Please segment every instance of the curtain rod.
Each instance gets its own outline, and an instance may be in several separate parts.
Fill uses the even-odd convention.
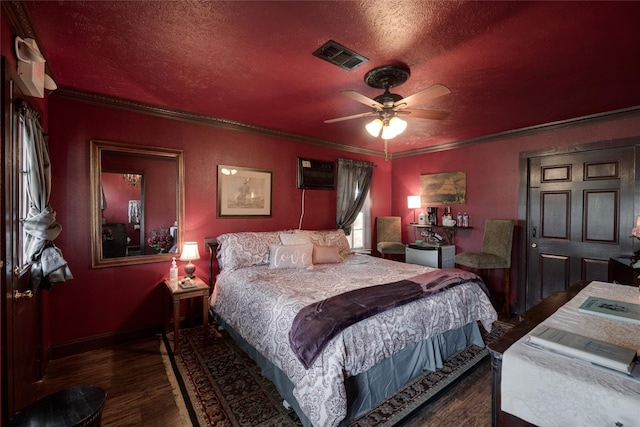
[[[339,158],[335,161],[337,162],[341,160],[357,163],[370,164],[375,168],[378,167],[374,162],[362,160],[348,159],[343,158]]]
[[[25,99],[21,98],[16,98],[14,102],[15,105],[18,110],[22,113],[26,113],[27,111],[31,112],[32,116],[33,114],[40,125],[41,125],[40,121],[41,117],[40,113],[33,108]]]
[[[30,105],[25,99],[21,98],[17,98],[14,102],[16,107],[21,110],[25,111],[28,110],[37,115],[39,119],[40,115],[33,107],[30,106]]]

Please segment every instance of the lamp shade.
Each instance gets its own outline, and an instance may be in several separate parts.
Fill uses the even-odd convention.
[[[421,207],[421,203],[420,196],[418,195],[411,195],[413,196],[408,196],[408,208],[411,209],[417,209]]]
[[[386,140],[394,138],[396,135],[393,131],[389,126],[383,126],[381,136],[382,139]]]
[[[188,261],[188,263],[184,269],[187,276],[191,279],[195,278],[194,273],[197,267],[190,261],[200,258],[197,242],[185,242],[182,249],[181,255],[179,259],[182,261]]]
[[[369,134],[375,137],[379,136],[380,132],[383,127],[383,123],[381,119],[376,118],[365,126],[366,129]]]
[[[200,259],[197,242],[185,242],[183,246],[179,260],[182,261],[189,261],[193,260]]]
[[[389,126],[392,130],[394,134],[395,137],[403,132],[404,132],[407,126],[407,122],[403,120],[396,116],[396,117],[391,118],[389,121]]]
[[[388,123],[383,126],[381,135],[382,139],[391,139],[395,137],[401,133],[406,129],[407,125],[406,121],[403,120],[398,117],[392,117],[388,122]]]

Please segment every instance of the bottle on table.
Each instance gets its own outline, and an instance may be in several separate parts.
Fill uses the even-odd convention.
[[[177,266],[175,257],[173,257],[170,269],[170,274],[169,276],[172,289],[176,289],[177,288],[178,280],[178,268]]]

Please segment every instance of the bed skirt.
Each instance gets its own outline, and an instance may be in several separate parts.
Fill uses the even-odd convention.
[[[371,369],[345,380],[348,406],[346,418],[339,424],[343,426],[363,415],[425,370],[434,371],[443,366],[443,362],[452,355],[472,344],[485,347],[477,322],[472,322],[460,328],[448,331],[436,336],[414,344],[375,365]],[[220,325],[224,328],[244,352],[248,354],[261,369],[264,376],[273,382],[281,396],[293,407],[305,427],[312,425],[300,408],[293,394],[294,385],[284,373],[247,342],[232,328],[227,325],[223,320],[216,316]]]

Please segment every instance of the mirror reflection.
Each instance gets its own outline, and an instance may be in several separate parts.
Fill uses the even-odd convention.
[[[181,150],[136,146],[92,140],[91,150],[93,218],[92,223],[92,266],[99,267],[162,261],[177,255],[182,240],[181,226],[184,214],[183,189],[183,158]]]
[[[102,212],[102,250],[104,258],[111,258],[140,255],[145,252],[145,247],[141,244],[144,240],[143,174],[130,171],[124,173],[118,172],[103,172],[101,176],[102,196],[101,208]]]

